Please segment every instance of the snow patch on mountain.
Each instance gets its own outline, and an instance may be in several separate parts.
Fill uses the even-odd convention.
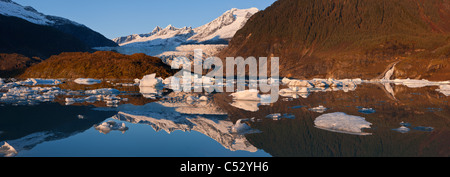
[[[73,24],[79,26],[85,26],[83,25],[64,18],[60,17],[46,15],[37,11],[37,10],[32,7],[28,6],[23,6],[10,0],[0,0],[0,13],[1,15],[10,16],[21,18],[35,24],[42,25],[46,25],[51,26],[56,25]]]
[[[163,29],[161,27],[157,26],[152,32],[144,34],[135,34],[114,39],[112,40],[121,46],[126,46],[131,45],[136,47],[143,45],[148,46],[177,44],[188,43],[190,44],[201,43],[208,41],[218,41],[222,40],[229,41],[239,29],[243,27],[249,18],[254,14],[259,11],[257,8],[243,9],[238,9],[234,8],[227,11],[219,17],[205,25],[195,28],[189,27],[177,28],[171,25],[169,25]]]

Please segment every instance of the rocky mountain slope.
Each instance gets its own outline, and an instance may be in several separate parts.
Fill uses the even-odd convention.
[[[379,0],[339,0],[335,1],[321,0],[279,0],[272,5],[251,17],[243,28],[237,32],[231,41],[229,47],[221,52],[220,59],[230,56],[280,57],[280,75],[289,77],[306,78],[354,78],[371,79],[378,78],[394,63],[399,62],[394,73],[394,78],[407,78],[439,80],[450,80],[450,17],[450,0],[432,0],[428,1],[414,0],[401,0],[397,1]],[[421,74],[422,67],[418,66],[424,66],[427,70],[426,74]]]
[[[19,18],[0,15],[0,53],[16,53],[24,55],[28,57],[39,57],[43,59],[62,52],[89,51],[89,47],[81,41],[73,36],[59,31],[51,27],[42,25],[38,25]]]
[[[8,16],[13,17],[17,17],[32,23],[39,25],[51,27],[63,33],[73,36],[81,41],[89,47],[118,46],[114,42],[108,39],[99,33],[83,25],[65,18],[55,16],[51,16],[43,14],[39,12],[33,8],[28,6],[23,6],[10,0],[0,0],[0,15]]]
[[[102,79],[106,78],[121,79],[130,79],[141,78],[148,74],[157,73],[157,77],[167,77],[172,75],[175,71],[171,70],[170,66],[163,63],[159,58],[148,56],[144,54],[125,55],[113,52],[105,51],[98,51],[93,53],[85,52],[72,52],[62,53],[58,55],[55,55],[40,63],[32,66],[25,71],[26,72],[19,77],[24,78],[93,78]]]

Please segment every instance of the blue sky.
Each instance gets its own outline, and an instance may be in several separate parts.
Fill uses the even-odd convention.
[[[263,10],[277,0],[12,0],[24,6],[31,6],[40,12],[49,15],[64,17],[85,25],[109,38],[113,38],[133,34],[149,33],[156,25],[163,27],[171,24],[177,27],[191,26],[195,28],[211,21],[219,16],[229,9],[234,8],[244,9],[254,7]]]

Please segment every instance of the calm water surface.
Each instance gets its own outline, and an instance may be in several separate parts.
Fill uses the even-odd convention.
[[[286,157],[397,156],[439,156],[448,157],[450,153],[450,120],[449,97],[437,91],[438,87],[432,86],[413,88],[402,85],[386,85],[374,83],[362,83],[351,89],[325,89],[302,93],[282,93],[277,102],[262,104],[257,101],[236,101],[227,93],[206,94],[188,93],[175,93],[168,89],[145,89],[130,85],[115,84],[116,80],[93,85],[81,85],[68,81],[60,85],[18,86],[14,88],[37,87],[34,91],[22,91],[22,97],[16,96],[5,97],[9,89],[2,89],[3,98],[0,102],[0,155],[20,157],[86,157],[121,156],[132,157],[136,156],[151,157],[282,157]],[[112,88],[121,91],[112,93],[86,92],[101,88]]]

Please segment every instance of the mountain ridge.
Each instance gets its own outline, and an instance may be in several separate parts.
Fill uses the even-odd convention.
[[[401,61],[397,66],[404,66],[403,62],[409,62],[409,66],[416,68],[420,65],[435,65],[427,60],[420,64],[413,64],[409,61],[415,58],[442,58],[447,61],[450,55],[450,4],[449,0],[432,0],[428,1],[412,0],[400,0],[396,1],[378,0],[355,1],[351,0],[338,0],[334,1],[320,0],[316,1],[310,0],[299,1],[295,0],[278,0],[266,9],[252,16],[245,25],[235,34],[228,47],[219,54],[220,58],[235,56],[276,57],[280,57],[280,76],[303,78],[355,78],[372,79],[378,77],[390,64]],[[401,78],[408,77],[419,79],[450,80],[450,73],[436,77],[431,73],[425,76],[418,74],[401,74],[395,72],[394,76]],[[437,70],[431,72],[443,72],[450,70],[449,64],[441,63]]]
[[[182,44],[211,43],[216,44],[218,40],[220,44],[224,43],[228,43],[228,41],[240,27],[242,27],[250,16],[259,11],[257,8],[241,9],[234,8],[227,11],[223,14],[214,20],[206,24],[196,28],[189,27],[177,28],[171,25],[169,25],[163,29],[162,27],[157,26],[152,32],[143,34],[134,34],[126,36],[115,38],[112,40],[121,46],[129,45],[135,43],[137,43],[133,45],[141,45],[144,43],[148,43],[148,45],[159,45],[161,42],[152,43],[153,40],[170,39],[178,36],[179,40],[174,40]]]
[[[17,17],[38,25],[49,26],[54,28],[62,32],[73,36],[77,38],[85,43],[91,48],[95,47],[112,46],[110,47],[118,46],[114,42],[108,39],[101,34],[91,29],[86,26],[76,22],[70,20],[65,18],[54,16],[46,15],[29,6],[23,6],[13,1],[9,0],[0,0],[0,15]]]

